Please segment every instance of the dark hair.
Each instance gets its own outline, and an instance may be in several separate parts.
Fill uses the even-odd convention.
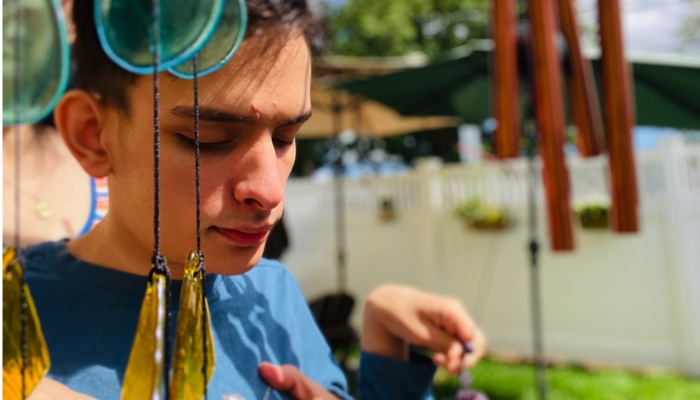
[[[119,67],[107,56],[101,46],[97,35],[94,17],[94,0],[74,0],[73,17],[76,29],[76,38],[73,47],[73,54],[76,67],[75,83],[77,88],[96,93],[100,95],[102,102],[123,112],[128,112],[129,108],[127,93],[127,89],[135,83],[139,76]],[[311,11],[308,6],[306,0],[246,0],[248,11],[248,22],[246,37],[262,35],[272,29],[278,29],[288,31],[299,30],[305,34],[311,43],[315,42],[311,37],[320,31],[315,26]]]

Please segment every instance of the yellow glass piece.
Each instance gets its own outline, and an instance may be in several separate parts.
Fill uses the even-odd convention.
[[[121,400],[164,400],[164,388],[163,373],[165,352],[166,294],[166,277],[159,273],[153,273],[147,287],[146,293],[142,304],[137,331],[124,378],[121,396]]]
[[[41,378],[48,372],[50,361],[47,347],[42,332],[34,303],[27,285],[21,285],[21,281],[23,272],[22,267],[16,258],[17,253],[14,248],[8,247],[3,253],[3,394],[3,398],[8,400],[21,399],[29,395],[36,386]],[[24,370],[24,396],[22,396],[22,341],[20,313],[21,309],[21,303],[20,294],[22,289],[24,291],[27,304],[25,332],[26,348],[26,364]]]
[[[205,323],[206,337],[206,375],[208,384],[214,371],[215,359],[208,304],[203,294],[203,272],[197,269],[200,264],[197,252],[191,252],[188,256],[185,264],[183,284],[181,293],[173,359],[173,370],[170,385],[170,400],[200,400],[204,395],[204,375],[202,369],[204,361],[203,336],[202,324]],[[202,301],[207,311],[203,312]]]

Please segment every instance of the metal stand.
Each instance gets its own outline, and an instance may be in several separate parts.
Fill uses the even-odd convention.
[[[341,128],[341,117],[342,107],[339,100],[334,95],[333,100],[333,119],[335,136],[334,143],[338,151],[338,159],[336,162],[334,170],[334,193],[335,197],[334,202],[336,238],[337,285],[338,284],[338,293],[345,293],[347,288],[346,279],[345,244],[346,244],[345,229],[345,211],[344,184],[342,174],[342,146],[340,142],[339,136]]]
[[[345,212],[344,189],[344,184],[342,174],[342,167],[339,160],[339,164],[335,167],[334,171],[335,215],[337,270],[338,293],[344,293],[346,290],[346,274],[345,251]]]
[[[536,371],[536,376],[539,398],[541,400],[547,400],[547,386],[546,367],[544,357],[543,334],[542,327],[540,282],[538,264],[539,245],[537,231],[537,215],[536,194],[537,178],[538,176],[534,158],[535,140],[534,131],[528,156],[528,192],[530,241],[529,243],[530,265],[531,305],[532,315],[534,350],[534,364]]]

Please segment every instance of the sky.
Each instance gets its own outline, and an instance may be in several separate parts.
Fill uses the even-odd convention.
[[[652,52],[676,52],[680,50],[682,42],[678,35],[680,29],[687,16],[700,12],[700,1],[696,0],[620,0],[623,11],[623,26],[627,51]],[[597,0],[576,0],[580,23],[596,27],[597,11]]]
[[[633,52],[660,52],[667,53],[681,51],[682,42],[678,36],[678,32],[688,15],[700,15],[700,0],[620,0],[622,7],[626,49]],[[584,24],[593,27],[597,26],[597,0],[574,0],[579,14],[579,20]],[[324,0],[333,7],[340,7],[347,0]],[[700,54],[700,44],[694,48]]]

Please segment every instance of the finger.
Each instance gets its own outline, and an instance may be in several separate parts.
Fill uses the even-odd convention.
[[[274,389],[280,391],[287,392],[294,398],[298,400],[310,400],[337,399],[317,383],[309,378],[296,367],[292,365],[287,365],[277,366],[264,361],[259,368],[259,372],[263,380],[269,384]]]
[[[475,332],[474,338],[472,342],[473,343],[474,351],[466,357],[466,367],[471,368],[483,357],[486,351],[487,343],[486,337],[481,330],[477,328]]]
[[[456,300],[450,300],[447,305],[442,311],[442,315],[444,327],[445,330],[456,337],[463,342],[471,341],[476,327],[476,324],[460,302]]]
[[[264,381],[273,388],[279,391],[286,391],[290,390],[293,386],[293,382],[285,377],[283,372],[281,366],[274,365],[267,362],[263,362],[259,368],[259,373]]]
[[[425,331],[421,334],[419,336],[416,344],[420,346],[426,347],[435,352],[441,352],[446,354],[453,344],[455,337],[444,330],[438,325],[428,322],[422,327]]]
[[[449,373],[454,374],[459,373],[460,369],[461,369],[464,351],[462,343],[456,340],[455,339],[447,352],[445,367]]]
[[[28,400],[95,400],[94,398],[81,394],[70,389],[66,386],[54,380],[47,378],[42,378],[38,384],[27,399]]]
[[[447,357],[445,353],[441,352],[437,352],[433,354],[432,360],[435,365],[444,365],[447,360]]]

